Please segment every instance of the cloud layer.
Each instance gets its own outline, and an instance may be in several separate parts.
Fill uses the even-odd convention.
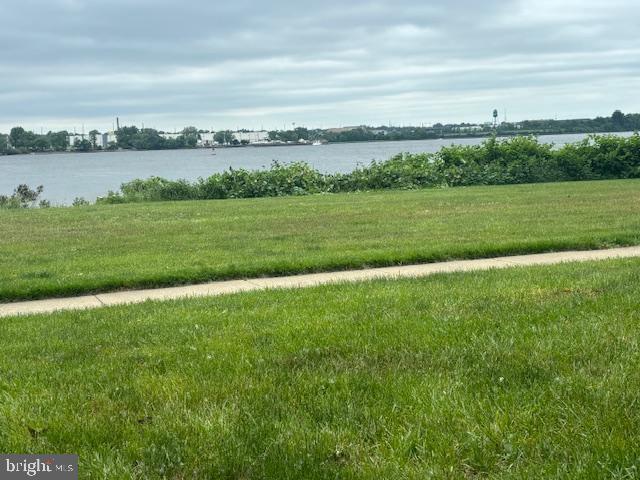
[[[513,119],[607,115],[615,108],[640,112],[640,35],[640,3],[635,0],[534,0],[384,1],[262,2],[239,0],[222,5],[208,0],[165,1],[157,0],[4,0],[0,6],[2,60],[0,64],[0,132],[18,123],[32,129],[110,128],[116,115],[124,122],[171,129],[193,124],[203,128],[281,128],[296,125],[327,126],[358,124],[416,124],[443,121],[484,121],[496,107]]]

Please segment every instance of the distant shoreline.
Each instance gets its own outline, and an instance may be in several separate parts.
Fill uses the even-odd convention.
[[[235,145],[219,145],[214,147],[206,146],[190,148],[154,149],[141,150],[137,149],[95,150],[83,151],[53,151],[21,153],[12,153],[0,154],[0,157],[5,156],[41,156],[75,154],[112,153],[135,152],[207,150],[246,148],[305,147],[315,146],[311,143],[281,143],[279,144],[257,144]],[[407,142],[441,141],[445,140],[490,138],[492,135],[488,134],[476,135],[467,134],[463,135],[449,135],[439,138],[415,139],[395,139],[385,140],[381,139],[373,140],[360,140],[333,142],[325,142],[320,146],[348,144],[382,143]],[[631,131],[607,131],[605,132],[564,132],[560,133],[554,132],[532,133],[506,133],[498,135],[497,138],[509,138],[517,136],[531,136],[540,137],[564,135],[603,135],[632,134],[637,132]]]

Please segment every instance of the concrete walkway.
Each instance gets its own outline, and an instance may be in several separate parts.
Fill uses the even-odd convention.
[[[166,300],[190,297],[214,296],[245,291],[263,290],[273,288],[298,288],[340,282],[354,282],[375,279],[391,279],[420,277],[438,273],[445,273],[536,265],[548,265],[569,262],[600,260],[616,258],[640,257],[640,246],[632,247],[585,251],[572,251],[470,260],[464,260],[425,264],[310,274],[291,276],[225,281],[176,287],[117,292],[83,296],[0,304],[0,317],[54,312],[60,310],[99,308],[106,306],[140,303],[149,300]]]

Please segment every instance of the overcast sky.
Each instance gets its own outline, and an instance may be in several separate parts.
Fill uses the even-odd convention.
[[[138,124],[165,130],[191,125],[206,129],[245,128],[322,127],[361,124],[411,124],[489,120],[493,107],[512,120],[531,118],[566,118],[608,115],[615,109],[640,113],[640,0],[469,0],[305,1],[197,0],[1,0],[0,5],[0,132],[18,124],[30,129],[110,129],[117,115],[123,124]]]

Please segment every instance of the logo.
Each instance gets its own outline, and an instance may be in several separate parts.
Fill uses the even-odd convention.
[[[5,480],[32,479],[55,480],[78,480],[78,455],[31,455],[9,454],[0,454],[0,479]]]

